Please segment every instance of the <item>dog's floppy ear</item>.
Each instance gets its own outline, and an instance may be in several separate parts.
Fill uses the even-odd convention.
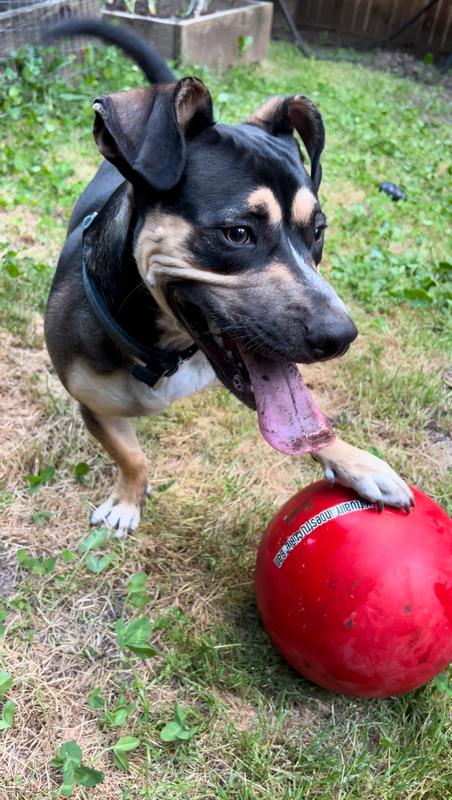
[[[95,112],[94,137],[101,153],[132,183],[145,182],[158,191],[168,191],[178,183],[182,175],[185,161],[185,137],[194,135],[200,130],[213,124],[212,99],[206,87],[199,79],[188,77],[174,84],[127,91],[100,97],[94,101],[93,108]]]
[[[325,135],[322,118],[315,104],[303,95],[297,95],[288,97],[272,97],[258,109],[254,113],[248,122],[264,128],[273,134],[292,132],[296,130],[300,136],[305,146],[311,162],[311,177],[317,192],[321,180],[322,172],[320,162],[320,157],[324,147]]]

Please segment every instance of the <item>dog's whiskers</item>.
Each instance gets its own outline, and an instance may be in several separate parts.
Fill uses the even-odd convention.
[[[118,313],[122,311],[124,307],[127,302],[135,292],[139,290],[141,291],[145,291],[145,286],[141,283],[139,283],[128,293],[124,299],[119,307],[118,312]]]
[[[155,266],[152,271],[154,276],[165,277],[173,277],[185,280],[193,280],[218,286],[224,286],[230,288],[240,288],[241,284],[236,275],[221,275],[217,273],[199,270],[190,267],[186,267],[182,269],[178,267],[159,267]]]

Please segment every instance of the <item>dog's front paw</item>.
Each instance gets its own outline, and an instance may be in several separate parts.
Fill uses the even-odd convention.
[[[141,511],[140,505],[123,500],[113,494],[94,511],[91,517],[90,524],[95,525],[103,524],[112,529],[116,538],[124,538],[129,533],[136,529],[140,521]]]
[[[342,485],[352,488],[363,498],[377,505],[378,509],[382,510],[384,504],[398,508],[404,508],[408,512],[414,505],[414,498],[409,487],[386,462],[366,451],[361,450],[344,442],[337,438],[332,445],[317,452],[314,457],[322,465],[326,479],[332,484],[337,479]]]

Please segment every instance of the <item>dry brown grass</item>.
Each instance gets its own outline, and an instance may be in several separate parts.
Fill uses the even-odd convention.
[[[162,418],[140,422],[141,434],[152,462],[154,484],[175,480],[173,487],[152,499],[137,535],[127,543],[127,574],[142,568],[148,572],[153,616],[170,607],[182,608],[196,623],[196,634],[210,631],[223,617],[224,597],[234,591],[233,576],[239,592],[252,592],[251,580],[255,547],[263,522],[300,483],[306,483],[318,476],[318,469],[307,460],[300,462],[271,452],[258,433],[253,414],[215,392],[181,403]],[[72,738],[81,745],[87,763],[96,758],[96,765],[107,772],[106,782],[89,796],[116,799],[126,778],[109,767],[108,757],[97,758],[107,742],[85,700],[95,684],[108,697],[115,697],[111,677],[118,668],[118,653],[110,625],[118,615],[125,589],[125,578],[117,569],[93,583],[80,574],[66,596],[57,594],[53,575],[32,584],[32,604],[26,624],[20,611],[8,622],[34,631],[29,642],[9,636],[3,641],[4,656],[16,683],[10,697],[18,704],[14,728],[1,737],[3,772],[0,798],[46,798],[56,782],[49,764],[58,746]],[[0,378],[1,404],[0,429],[2,433],[0,448],[4,487],[12,494],[1,514],[2,551],[5,567],[2,589],[6,595],[22,589],[27,578],[17,572],[16,552],[21,546],[34,555],[59,555],[64,547],[75,548],[87,531],[88,509],[109,490],[111,469],[84,433],[76,410],[55,379],[44,351],[15,347],[5,335],[1,341]],[[334,417],[356,405],[356,394],[344,365],[333,363],[304,370],[306,382],[315,387],[324,409]],[[403,444],[403,462],[410,465],[410,475],[424,476],[432,485],[445,466],[436,449],[439,443],[406,429]],[[220,711],[211,732],[212,743],[221,739],[222,726],[233,723],[239,732],[254,727],[257,716],[256,705],[223,690],[214,690]],[[158,711],[170,708],[178,696],[177,688],[154,681],[162,664],[159,658],[141,668],[153,707]],[[24,478],[50,462],[58,466],[55,480],[30,498]],[[400,441],[394,442],[391,430],[384,422],[366,420],[373,441],[383,450],[400,452]],[[82,460],[92,465],[87,487],[74,483],[72,467]],[[316,712],[302,707],[299,711],[308,729],[321,723],[322,707]],[[31,515],[36,508],[50,510],[53,515],[46,525],[36,526]],[[386,342],[392,360],[400,357],[396,337]],[[205,572],[208,560],[221,561],[222,571]],[[366,341],[357,346],[357,356],[365,349]],[[125,666],[122,677],[133,679]]]
[[[225,564],[225,580],[208,581],[200,562],[202,549],[229,551],[229,542],[213,541],[220,522],[227,538],[239,519],[255,514],[264,506],[277,507],[300,477],[298,465],[288,458],[274,457],[262,443],[247,412],[243,412],[246,426],[251,428],[243,441],[237,440],[237,407],[212,410],[208,398],[190,400],[188,411],[178,408],[165,424],[161,422],[162,443],[151,448],[155,483],[176,479],[175,487],[157,500],[159,523],[145,520],[135,541],[129,542],[131,566],[148,570],[150,592],[162,595],[154,598],[153,613],[170,606],[182,608],[196,619],[198,631],[210,629],[215,619],[220,619],[225,585],[231,591],[229,571]],[[90,589],[82,584],[74,596],[46,606],[45,595],[53,584],[53,576],[40,581],[29,622],[34,638],[28,645],[7,636],[4,647],[5,660],[18,688],[11,694],[18,707],[14,728],[1,738],[5,799],[11,796],[16,779],[21,778],[25,798],[44,796],[55,783],[49,765],[58,745],[72,738],[80,744],[88,761],[106,745],[92,713],[82,701],[94,685],[108,684],[110,650],[118,656],[106,630],[117,613],[111,606],[111,597],[98,586]],[[18,576],[16,554],[21,546],[34,555],[59,554],[64,546],[74,548],[87,531],[88,493],[75,484],[68,466],[80,460],[98,461],[76,413],[52,373],[45,352],[15,347],[3,336],[0,367],[1,405],[1,458],[4,485],[14,498],[2,512],[3,550],[5,570],[2,589],[7,595],[20,588],[24,576]],[[226,693],[219,698],[223,719],[234,720],[239,730],[251,724],[257,710]],[[57,460],[63,463],[55,481],[31,498],[27,492],[24,477]],[[110,468],[104,463],[94,467],[96,484],[88,494],[93,502],[108,490]],[[106,782],[92,796],[114,799],[121,783],[121,775],[110,770]],[[171,705],[178,692],[154,686],[152,699],[157,707]],[[220,508],[214,496],[223,497],[224,474],[239,487],[236,497]],[[91,644],[108,656],[106,662],[88,664],[82,655]],[[53,513],[46,526],[35,526],[31,514],[36,505]],[[223,462],[225,439],[229,431],[234,437],[230,463]],[[188,412],[191,424],[183,428],[179,416]],[[19,614],[9,620],[11,626],[21,623]],[[303,480],[315,474],[309,464]],[[142,426],[152,433],[152,420]],[[194,538],[189,542],[184,538],[189,531]],[[196,542],[196,529],[201,530],[201,537]],[[91,621],[86,624],[81,617],[87,615]]]
[[[88,793],[91,800],[122,800],[122,789],[149,790],[149,800],[215,800],[235,770],[254,800],[279,799],[296,771],[298,753],[307,749],[320,731],[336,740],[333,758],[328,762],[327,741],[320,736],[312,773],[313,797],[344,798],[342,777],[329,776],[339,762],[351,792],[357,780],[370,789],[365,798],[395,800],[390,774],[400,776],[391,759],[400,758],[404,772],[421,775],[426,786],[397,790],[397,798],[443,800],[447,796],[437,789],[442,746],[436,738],[426,756],[435,760],[432,774],[413,762],[432,731],[421,727],[446,701],[433,693],[417,705],[415,698],[393,709],[390,701],[379,706],[328,696],[299,680],[284,684],[284,664],[265,671],[273,655],[262,637],[251,650],[246,636],[259,632],[254,609],[253,574],[256,545],[267,520],[295,489],[321,476],[311,459],[296,460],[272,452],[260,437],[254,415],[218,390],[187,400],[159,418],[141,421],[138,427],[152,466],[153,486],[175,481],[167,491],[152,495],[140,528],[126,543],[111,543],[117,561],[101,576],[92,576],[78,559],[66,565],[60,560],[63,548],[75,549],[88,531],[89,511],[109,493],[114,469],[86,435],[74,404],[68,399],[52,371],[42,343],[42,323],[33,298],[28,298],[26,332],[0,335],[0,594],[13,602],[7,620],[7,634],[0,642],[0,665],[13,674],[14,684],[8,695],[17,705],[14,727],[0,735],[0,800],[54,800],[59,780],[50,763],[58,747],[72,738],[82,747],[85,761],[105,770],[105,783]],[[341,430],[344,438],[361,446],[375,445],[406,478],[443,502],[452,452],[444,415],[446,359],[418,326],[418,314],[395,308],[382,327],[356,307],[362,336],[343,360],[302,370],[307,383],[314,387],[323,408]],[[159,655],[143,664],[123,659],[116,642],[113,624],[123,613],[128,579],[137,570],[147,571],[150,601],[144,612],[154,620],[177,608],[187,616],[184,625],[158,629],[152,637]],[[0,208],[0,237],[22,256],[54,263],[63,235],[63,210],[56,207],[57,225],[42,227],[40,214],[22,206],[12,211]],[[137,680],[151,709],[149,719],[143,726],[137,709],[124,729],[101,727],[99,713],[88,708],[87,695],[97,686],[111,708],[124,690],[128,700],[135,701]],[[194,709],[206,724],[187,757],[160,742],[158,731],[170,718],[176,701]],[[326,210],[333,220],[337,209],[364,203],[371,188],[354,184],[345,161],[343,171],[322,187]],[[130,774],[120,773],[104,750],[118,735],[134,733],[141,723],[150,755],[141,748],[132,755]],[[92,158],[77,158],[74,130],[70,144],[59,142],[58,159],[74,166],[66,185],[90,178],[98,158],[92,145]],[[58,556],[56,571],[47,576],[35,576],[18,567],[17,552],[22,547],[34,556]],[[373,760],[359,761],[360,745],[371,752],[378,737],[365,740],[368,721],[396,743]],[[417,398],[406,383],[397,395],[398,382],[421,369],[434,399]],[[57,468],[54,479],[30,497],[25,477],[50,464]],[[203,668],[202,644],[210,635],[222,675],[206,669],[199,680],[196,670]],[[291,54],[283,74],[293,68],[302,87],[310,65]],[[84,485],[75,482],[73,467],[82,460],[91,466]],[[336,69],[320,91],[328,107],[329,85],[339,85]],[[45,524],[37,524],[34,513],[52,512]],[[241,677],[233,653],[243,653]],[[274,63],[269,61],[268,76],[273,80]],[[407,736],[407,744],[397,750],[397,742]],[[336,132],[341,147],[344,133]]]

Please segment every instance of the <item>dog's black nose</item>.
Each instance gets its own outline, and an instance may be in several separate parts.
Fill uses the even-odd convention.
[[[325,360],[340,356],[347,350],[349,346],[355,339],[358,333],[356,326],[348,315],[344,313],[337,317],[326,317],[317,320],[307,327],[307,342],[314,360]]]

